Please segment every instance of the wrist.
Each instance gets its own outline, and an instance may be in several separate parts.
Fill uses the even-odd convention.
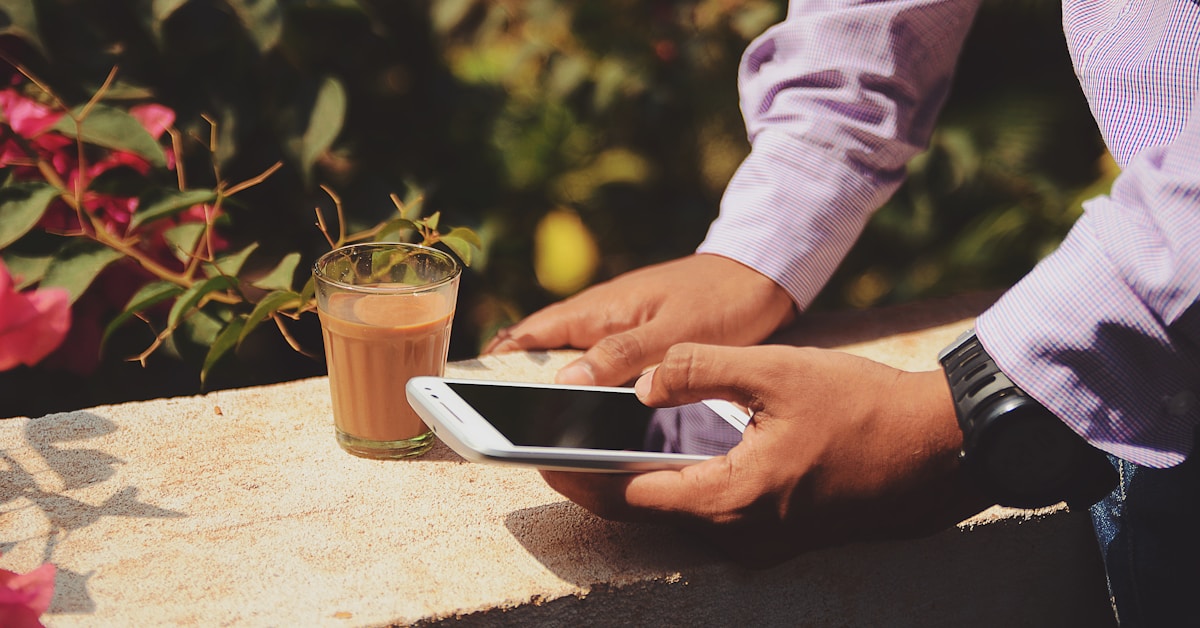
[[[756,317],[773,322],[772,331],[785,327],[795,320],[798,313],[798,306],[786,289],[765,273],[741,261],[716,253],[695,253],[696,257],[710,259],[730,270],[727,274],[736,277],[735,281],[740,291],[747,295],[747,299],[755,304]]]
[[[963,436],[959,427],[950,387],[941,371],[903,372],[898,380],[897,393],[894,397],[909,400],[900,406],[906,414],[899,419],[912,421],[917,440],[912,449],[913,458],[919,458],[924,469],[917,478],[922,490],[917,491],[925,496],[924,501],[919,500],[915,507],[927,508],[932,512],[945,514],[947,523],[956,523],[987,508],[992,503],[963,470],[960,458]]]
[[[940,371],[906,372],[902,374],[901,391],[916,391],[907,395],[911,400],[909,415],[920,422],[925,439],[921,446],[926,456],[940,473],[957,475],[960,471],[959,455],[963,441],[963,435],[959,427],[951,391],[941,370]]]

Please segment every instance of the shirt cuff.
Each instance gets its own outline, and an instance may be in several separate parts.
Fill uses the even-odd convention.
[[[786,290],[801,311],[809,306],[856,240],[874,209],[883,204],[899,185],[898,180],[881,183],[839,161],[825,151],[784,132],[767,131],[757,135],[753,150],[735,174],[724,195],[720,214],[696,252],[716,254],[736,260],[767,276]]]
[[[1200,377],[1200,357],[1188,338],[1195,338],[1200,320],[1200,306],[1195,306],[1169,326],[1128,287],[1107,256],[1096,235],[1093,217],[1085,213],[1059,248],[978,318],[975,324],[980,341],[1006,375],[1097,448],[1145,467],[1166,468],[1182,462],[1191,453],[1195,428],[1200,422],[1200,404],[1195,389]]]

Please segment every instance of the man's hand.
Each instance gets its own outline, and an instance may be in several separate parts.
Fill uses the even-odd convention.
[[[909,373],[845,353],[808,348],[769,346],[742,348],[679,344],[668,352],[659,368],[637,381],[638,396],[649,405],[662,408],[717,397],[740,403],[755,412],[741,442],[727,454],[681,470],[629,475],[543,471],[543,477],[555,490],[606,519],[677,522],[697,528],[734,559],[753,566],[773,565],[810,549],[863,540],[923,535],[946,528],[984,509],[988,504],[971,489],[959,470],[957,452],[962,443],[947,385],[940,371]]]
[[[794,318],[794,305],[787,293],[776,283],[756,271],[730,259],[714,255],[698,254],[630,272],[537,312],[497,335],[483,353],[570,347],[588,349],[581,358],[564,367],[557,376],[558,383],[592,385],[619,385],[632,379],[646,367],[658,361],[671,345],[685,341],[727,345],[756,344]]]

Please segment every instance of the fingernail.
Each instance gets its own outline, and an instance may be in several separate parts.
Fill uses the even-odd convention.
[[[635,392],[639,399],[643,399],[649,395],[655,370],[650,370],[637,379],[634,388]]]
[[[583,362],[574,362],[566,366],[556,374],[555,382],[560,384],[579,385],[595,385],[595,377],[590,364]]]

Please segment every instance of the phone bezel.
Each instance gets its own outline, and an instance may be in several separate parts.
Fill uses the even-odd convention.
[[[515,445],[504,436],[485,418],[446,384],[458,383],[495,386],[598,391],[616,394],[634,394],[632,388],[564,385],[426,376],[411,378],[406,386],[406,399],[439,439],[464,458],[473,462],[514,465],[559,470],[609,472],[640,472],[663,469],[678,469],[712,458],[706,455]],[[703,402],[737,430],[742,432],[750,417],[732,404],[718,399]]]

